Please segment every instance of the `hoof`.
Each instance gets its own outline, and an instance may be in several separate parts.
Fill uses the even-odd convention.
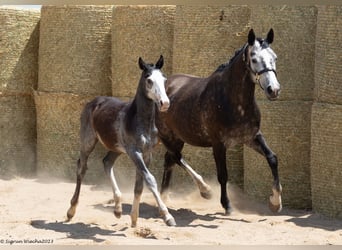
[[[231,215],[233,211],[232,207],[228,207],[228,209],[226,209],[224,215],[227,216]]]
[[[67,212],[67,221],[70,221],[73,217],[75,213],[76,209],[76,207],[72,206],[72,208],[71,206]]]
[[[274,213],[279,213],[282,209],[282,205],[281,203],[276,205],[272,204],[270,200],[269,202],[269,209]]]
[[[176,224],[175,220],[172,216],[172,215],[169,214],[165,216],[164,220],[167,226],[176,226]]]
[[[121,210],[119,211],[114,210],[114,213],[115,217],[119,219],[120,217],[121,219],[122,211]]]
[[[176,223],[174,218],[171,218],[169,219],[165,222],[167,226],[176,226]]]
[[[212,193],[210,189],[209,191],[205,192],[200,192],[200,194],[204,199],[208,199],[208,200],[212,198]]]

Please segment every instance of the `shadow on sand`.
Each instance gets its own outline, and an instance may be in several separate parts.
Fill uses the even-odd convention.
[[[102,229],[96,225],[92,224],[76,223],[71,224],[63,222],[47,222],[43,220],[34,220],[30,222],[33,228],[56,231],[54,232],[66,233],[68,238],[75,239],[79,239],[92,240],[95,242],[102,242],[106,240],[97,237],[99,236],[115,236],[126,237],[126,235],[122,233],[118,233],[112,230]]]

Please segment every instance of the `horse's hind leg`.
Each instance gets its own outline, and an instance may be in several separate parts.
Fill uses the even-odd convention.
[[[67,212],[67,216],[68,220],[72,219],[76,211],[76,207],[78,203],[81,185],[83,179],[85,175],[87,168],[87,161],[90,154],[93,150],[98,140],[95,134],[92,130],[88,131],[89,133],[87,134],[87,129],[91,129],[87,127],[83,129],[81,129],[81,144],[80,157],[78,161],[77,162],[77,170],[76,174],[77,174],[76,186],[74,194],[71,200],[71,205]]]
[[[122,213],[122,209],[121,198],[122,195],[120,190],[117,184],[116,179],[114,173],[113,166],[115,161],[120,154],[115,152],[109,151],[103,160],[104,168],[107,175],[109,176],[111,184],[113,190],[114,206],[114,215],[118,218],[120,218]]]
[[[282,204],[281,195],[282,189],[279,178],[278,169],[278,162],[277,157],[272,151],[266,143],[266,142],[263,136],[260,131],[259,131],[250,145],[253,149],[254,149],[259,153],[266,157],[268,163],[271,169],[272,174],[274,179],[274,181],[272,189],[273,195],[270,196],[270,199],[269,206],[272,212],[280,212],[282,208]]]

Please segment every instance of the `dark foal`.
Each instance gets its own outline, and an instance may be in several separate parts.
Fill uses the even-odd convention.
[[[255,84],[259,84],[264,91],[268,99],[275,100],[280,92],[280,87],[276,73],[276,62],[277,56],[269,46],[273,41],[274,34],[272,28],[268,33],[266,39],[256,38],[254,31],[250,30],[248,37],[248,41],[227,63],[223,64],[207,78],[200,78],[195,76],[180,74],[169,77],[167,81],[167,93],[171,104],[169,110],[165,113],[159,113],[156,122],[159,132],[159,137],[167,149],[165,156],[163,177],[161,193],[164,194],[168,188],[174,164],[178,164],[188,172],[197,184],[203,197],[209,198],[211,194],[210,189],[201,176],[195,172],[183,158],[181,152],[185,143],[196,146],[205,147],[212,147],[216,166],[218,180],[221,186],[221,203],[227,215],[230,213],[231,208],[227,193],[227,185],[228,175],[226,165],[226,148],[241,143],[248,145],[266,158],[273,174],[273,194],[270,198],[270,207],[272,211],[280,211],[282,206],[281,199],[281,187],[279,178],[277,157],[268,146],[260,130],[261,115],[255,99]]]
[[[136,226],[139,210],[140,199],[143,189],[143,181],[145,181],[148,187],[153,194],[157,202],[161,214],[166,224],[171,226],[175,225],[174,219],[160,197],[155,178],[150,172],[147,167],[150,161],[152,148],[158,143],[157,129],[155,125],[155,112],[157,106],[160,112],[168,111],[169,101],[165,91],[165,85],[166,79],[161,70],[163,63],[162,55],[156,64],[147,64],[139,57],[139,65],[142,72],[135,98],[130,102],[123,102],[113,97],[107,97],[101,96],[86,104],[81,116],[80,141],[81,139],[80,158],[77,163],[77,182],[75,192],[71,200],[71,206],[68,211],[67,214],[69,220],[74,216],[79,197],[81,184],[87,169],[87,159],[99,140],[109,151],[103,160],[105,171],[110,178],[111,183],[114,195],[114,213],[116,217],[120,217],[122,212],[121,197],[121,193],[119,189],[114,175],[113,166],[115,161],[120,154],[125,153],[129,156],[136,166],[136,178],[134,190],[134,199],[131,212],[132,227]]]

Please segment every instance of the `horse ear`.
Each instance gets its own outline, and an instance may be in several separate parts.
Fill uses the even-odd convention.
[[[274,37],[274,33],[272,28],[271,28],[268,33],[267,36],[266,40],[268,44],[271,44],[273,41]]]
[[[249,32],[248,37],[248,44],[251,46],[253,46],[256,38],[255,34],[253,29],[252,28]]]
[[[141,70],[145,70],[146,69],[146,65],[142,58],[140,56],[138,61],[139,65],[139,66]]]
[[[156,67],[157,69],[161,69],[163,67],[164,61],[163,57],[161,54],[160,57],[156,64]]]

